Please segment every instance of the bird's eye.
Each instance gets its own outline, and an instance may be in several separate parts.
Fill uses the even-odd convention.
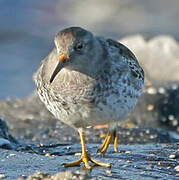
[[[82,43],[77,43],[75,47],[75,50],[79,50],[78,51],[82,49],[84,46]]]

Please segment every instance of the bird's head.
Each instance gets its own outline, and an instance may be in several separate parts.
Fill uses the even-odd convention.
[[[71,27],[61,31],[56,35],[55,40],[54,39],[57,55],[57,60],[58,62],[56,67],[54,70],[52,75],[50,79],[50,83],[52,83],[57,74],[59,73],[62,68],[65,68],[78,71],[84,73],[88,74],[92,73],[94,64],[96,63],[96,50],[99,49],[95,46],[99,46],[96,43],[96,39],[91,32],[88,31],[79,27]]]

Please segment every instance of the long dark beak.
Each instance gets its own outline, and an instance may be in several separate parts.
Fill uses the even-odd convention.
[[[50,79],[50,83],[52,83],[54,79],[60,70],[64,67],[65,61],[67,58],[66,54],[62,54],[60,57],[60,58],[59,62],[54,71]]]

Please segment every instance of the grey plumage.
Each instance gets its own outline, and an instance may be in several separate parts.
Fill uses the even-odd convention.
[[[97,124],[114,123],[126,117],[134,108],[140,95],[141,95],[144,82],[144,73],[133,53],[128,48],[114,40],[94,36],[93,34],[79,27],[72,27],[59,32],[55,38],[55,47],[52,51],[43,61],[34,77],[38,93],[41,99],[45,104],[50,112],[52,112],[56,118],[73,127],[77,128],[96,125]],[[51,83],[50,84],[50,79],[59,61],[60,54],[63,53],[67,54],[67,59],[63,67],[59,71]],[[76,49],[82,45],[81,49]]]

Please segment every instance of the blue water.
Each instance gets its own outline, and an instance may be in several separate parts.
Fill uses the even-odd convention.
[[[20,0],[16,1],[6,0],[1,0],[0,3],[0,66],[0,99],[8,97],[23,97],[28,95],[33,92],[34,86],[32,79],[32,75],[36,70],[40,62],[48,53],[53,46],[53,33],[50,34],[48,31],[54,32],[50,28],[44,27],[48,25],[39,24],[36,17],[37,9],[33,9],[41,4],[34,0],[29,1]],[[44,12],[42,10],[41,14]],[[41,33],[42,29],[44,31]]]
[[[95,0],[78,1],[72,0],[67,1],[63,0],[0,0],[0,100],[9,97],[25,97],[32,93],[34,89],[34,84],[32,80],[32,75],[36,70],[41,60],[49,53],[53,46],[53,38],[60,28],[61,29],[67,26],[77,25],[82,26],[91,30],[98,34],[103,34],[115,38],[119,38],[125,35],[129,35],[139,33],[150,36],[150,37],[159,34],[170,34],[179,40],[179,0],[174,0],[170,1],[166,0],[152,0],[148,1],[138,0],[122,0],[118,1],[114,0],[110,1],[106,0],[95,1]]]

